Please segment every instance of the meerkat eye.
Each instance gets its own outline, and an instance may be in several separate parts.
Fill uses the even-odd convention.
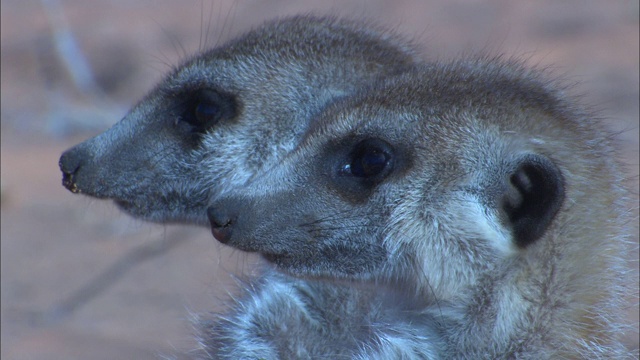
[[[385,167],[388,160],[388,155],[376,148],[369,148],[356,155],[352,163],[348,165],[351,173],[352,174],[357,177],[366,178],[372,177],[378,175]]]
[[[350,156],[350,160],[343,168],[343,172],[358,178],[376,180],[380,180],[387,175],[391,168],[392,156],[391,147],[384,141],[377,139],[368,139],[359,143],[354,149]]]
[[[195,109],[195,117],[200,124],[215,124],[219,118],[220,108],[217,104],[209,102],[204,102],[200,101],[197,105]]]
[[[189,99],[184,115],[179,119],[189,125],[191,133],[203,133],[217,124],[222,121],[230,120],[236,117],[237,113],[237,104],[234,96],[230,94],[210,89],[200,89],[188,95]]]

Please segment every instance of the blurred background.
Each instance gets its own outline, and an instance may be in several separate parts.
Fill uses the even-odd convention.
[[[638,182],[639,72],[639,34],[638,1],[621,0],[601,1],[579,0],[502,1],[352,0],[317,1],[269,0],[189,0],[185,1],[131,0],[2,0],[1,9],[1,359],[151,359],[183,353],[195,347],[190,320],[192,314],[220,310],[222,302],[235,286],[233,275],[249,271],[256,258],[219,246],[206,228],[149,224],[124,216],[110,203],[72,194],[63,188],[57,159],[65,149],[110,127],[160,79],[187,55],[197,51],[204,33],[210,48],[269,19],[304,12],[371,18],[416,40],[424,51],[424,60],[447,59],[477,50],[519,56],[579,84],[572,91],[582,95],[583,102],[601,113],[618,135],[624,161],[629,164],[630,185],[637,191]],[[637,325],[638,311],[636,302],[629,307],[629,318]],[[628,334],[628,347],[638,348],[638,334]]]

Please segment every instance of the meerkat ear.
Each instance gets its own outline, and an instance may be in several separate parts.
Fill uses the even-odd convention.
[[[514,241],[519,248],[524,248],[542,237],[561,207],[565,197],[564,180],[560,171],[549,159],[539,155],[526,155],[516,163],[515,170],[508,174],[507,187],[502,200],[501,205],[512,232]]]

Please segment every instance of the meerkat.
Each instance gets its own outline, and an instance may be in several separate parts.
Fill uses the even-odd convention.
[[[626,285],[625,243],[633,231],[627,192],[610,133],[562,92],[562,87],[513,61],[479,58],[416,67],[399,76],[387,78],[360,93],[332,104],[315,120],[298,147],[273,168],[255,177],[237,194],[229,194],[212,203],[208,213],[215,239],[242,250],[259,253],[282,271],[302,279],[324,279],[396,289],[411,305],[411,312],[427,336],[423,337],[424,358],[507,359],[587,359],[633,358],[617,339],[624,330],[620,316]],[[399,345],[419,359],[420,341]],[[248,323],[267,311],[248,311]],[[385,351],[383,346],[371,349],[374,358]],[[267,335],[260,337],[264,343],[272,343]],[[355,311],[343,313],[354,317],[361,316]]]
[[[409,42],[390,32],[363,23],[326,17],[296,16],[270,22],[219,47],[196,56],[178,67],[132,109],[128,115],[109,130],[66,151],[60,160],[64,186],[72,192],[112,200],[124,211],[135,217],[156,222],[173,222],[209,225],[206,213],[207,205],[225,192],[237,189],[256,173],[273,166],[298,142],[313,115],[328,103],[348,94],[380,77],[396,74],[414,64],[417,51]],[[290,354],[328,354],[327,349],[335,348],[334,355],[350,354],[349,347],[362,343],[368,332],[347,339],[338,339],[316,331],[319,323],[333,322],[339,329],[348,326],[337,322],[352,307],[364,306],[370,297],[368,289],[354,289],[317,281],[303,281],[278,272],[268,271],[259,282],[254,284],[227,313],[201,317],[199,321],[206,324],[199,335],[203,343],[203,357],[212,352],[213,338],[224,357],[231,359],[262,353],[241,319],[252,300],[285,304],[312,299],[324,299],[326,303],[315,300],[317,310],[312,318],[308,309],[296,315],[295,311],[273,314],[273,321],[289,321],[288,326],[316,338],[318,351],[307,351],[308,343],[293,344],[283,339],[280,345],[292,347]],[[408,316],[395,316],[395,334],[416,332]],[[380,312],[369,306],[370,317],[385,322],[391,311]],[[364,327],[373,326],[364,315],[352,320]],[[375,293],[381,304],[392,297],[392,292],[385,294]],[[344,346],[333,346],[340,340]],[[270,318],[267,310],[262,318]],[[235,344],[231,340],[247,340]],[[267,351],[264,358],[273,358]]]
[[[158,222],[179,222],[208,226],[206,214],[207,204],[221,194],[242,184],[262,168],[268,168],[294,147],[312,115],[333,99],[349,93],[378,77],[396,73],[413,63],[416,52],[409,42],[392,33],[361,22],[309,15],[291,17],[269,22],[225,44],[195,56],[176,68],[145,97],[119,122],[107,131],[68,150],[61,156],[59,164],[63,174],[63,185],[70,191],[98,198],[111,199],[123,210],[135,217]]]

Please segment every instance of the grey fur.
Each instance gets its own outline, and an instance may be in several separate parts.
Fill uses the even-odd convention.
[[[206,206],[222,194],[238,189],[252,176],[276,165],[298,142],[313,115],[328,103],[380,77],[399,73],[413,64],[413,49],[396,36],[361,23],[308,16],[300,16],[271,22],[227,44],[197,56],[177,68],[148,95],[122,120],[109,130],[65,152],[60,159],[64,185],[73,192],[113,200],[125,211],[136,217],[159,222],[184,222],[207,225]],[[302,280],[277,272],[268,272],[258,283],[252,284],[227,314],[215,315],[215,320],[202,319],[202,351],[195,357],[252,358],[356,357],[369,358],[377,353],[380,359],[405,356],[404,341],[422,342],[429,333],[420,333],[411,305],[397,306],[405,302],[392,291],[365,289],[331,281]],[[189,111],[196,111],[187,96],[192,88],[216,88],[222,96],[235,95],[239,108],[236,114],[212,127],[192,141],[180,104],[191,104]],[[260,336],[271,336],[276,341],[278,350],[260,345]],[[300,338],[283,336],[292,332],[306,335]],[[261,320],[247,322],[252,315]],[[347,318],[353,308],[357,315]]]
[[[512,359],[594,359],[633,358],[617,340],[624,330],[620,316],[628,284],[625,245],[633,230],[627,195],[611,136],[593,117],[579,110],[558,85],[516,63],[492,59],[477,59],[425,66],[385,80],[358,94],[328,107],[314,123],[299,146],[277,166],[254,178],[238,195],[229,195],[213,203],[209,213],[216,237],[237,248],[261,253],[283,271],[306,279],[340,279],[348,284],[370,284],[400,294],[415,316],[414,333],[404,334],[408,342],[399,347],[413,358],[420,358],[414,351],[425,350],[424,358]],[[545,219],[531,218],[533,236],[518,244],[518,228],[510,207],[530,200],[535,211],[538,199],[526,199],[527,179],[517,179],[523,163],[541,177],[533,180],[550,185],[537,193],[552,200],[543,208]],[[374,141],[378,146],[364,166],[377,166],[380,152],[386,152],[385,168],[367,181],[355,175],[353,157],[360,144]],[[276,314],[289,306],[287,299],[275,304],[264,302],[265,297],[254,301],[261,309],[249,309],[230,323],[240,328],[249,324],[268,327],[261,317],[267,310]],[[332,296],[312,298],[316,303],[299,305],[295,311],[303,314],[307,306],[334,309]],[[254,336],[275,348],[283,343],[264,336],[264,330]],[[388,304],[372,296],[365,314],[377,304]],[[364,315],[356,311],[341,311],[352,320]],[[410,342],[416,331],[423,331],[424,338]],[[288,332],[275,324],[270,330]],[[276,358],[271,352],[257,357]],[[287,334],[294,339],[300,332],[292,331]],[[360,348],[371,350],[365,342]]]
[[[210,319],[203,321],[200,341],[202,349],[192,354],[199,359],[423,359],[439,358],[437,351],[441,346],[435,325],[438,321],[430,315],[421,313],[421,308],[410,299],[392,289],[370,284],[342,283],[333,280],[303,279],[289,276],[277,271],[270,271],[246,287],[247,292],[231,308],[229,312],[215,315]]]
[[[184,222],[207,225],[206,208],[208,203],[229,189],[235,189],[260,170],[272,166],[297,143],[311,116],[331,100],[349,93],[380,76],[396,73],[413,63],[413,48],[393,34],[360,23],[326,17],[298,16],[270,22],[221,46],[194,57],[177,68],[111,129],[66,151],[60,159],[60,167],[64,175],[63,184],[73,192],[100,198],[113,199],[119,207],[133,216],[158,222]],[[198,136],[191,136],[192,128],[184,121],[195,112],[198,102],[191,99],[201,89],[213,89],[218,93],[233,98],[235,105],[222,120]]]

